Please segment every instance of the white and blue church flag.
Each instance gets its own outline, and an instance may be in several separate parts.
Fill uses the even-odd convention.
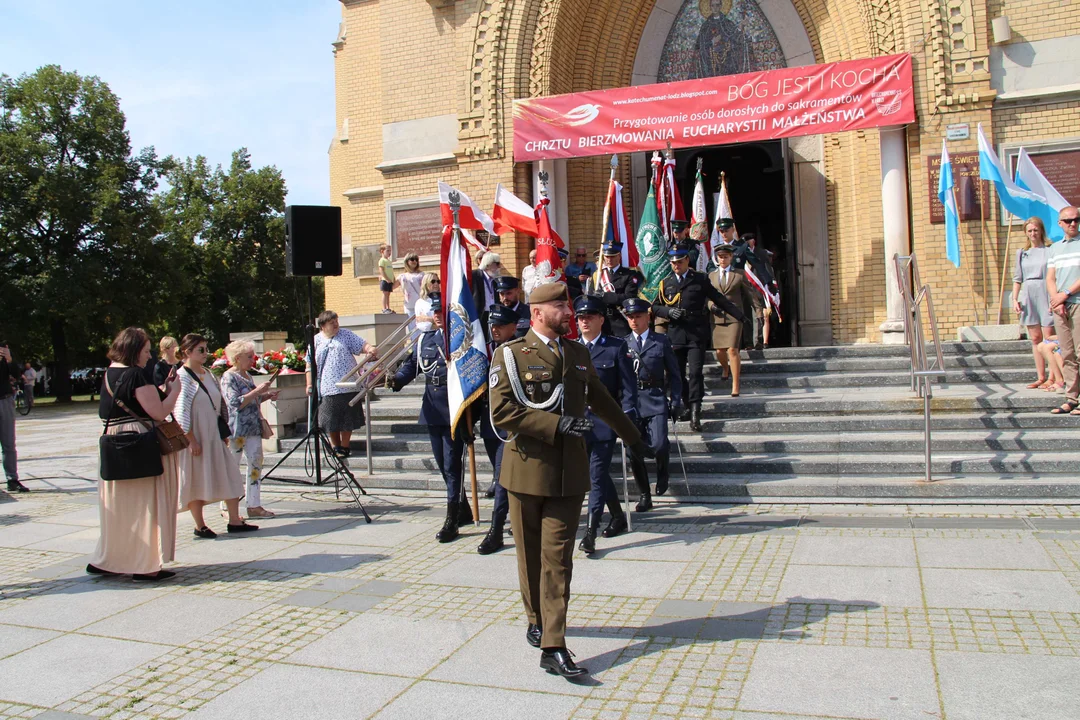
[[[1063,239],[1064,233],[1057,221],[1060,210],[1071,205],[1053,186],[1035,165],[1025,149],[1021,147],[1017,161],[1015,182],[1018,186],[1042,196],[1045,200],[1034,214],[1042,219],[1047,232],[1047,238],[1053,241]]]
[[[953,170],[945,141],[943,140],[940,171],[937,193],[939,199],[944,207],[946,238],[946,249],[947,257],[955,267],[960,268],[959,219],[954,190],[954,181]]]
[[[980,122],[977,132],[978,136],[980,179],[988,180],[994,183],[1001,203],[1009,213],[1023,219],[1037,214],[1038,206],[1046,203],[1046,198],[1032,191],[1022,188],[1015,183],[1001,165],[999,160],[986,138]]]
[[[470,272],[467,249],[456,217],[453,226],[443,235],[440,267],[447,343],[447,385],[452,437],[467,408],[485,392],[487,387],[488,361],[485,339],[479,313],[475,307],[469,282]]]

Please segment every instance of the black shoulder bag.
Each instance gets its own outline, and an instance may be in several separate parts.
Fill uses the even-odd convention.
[[[222,414],[226,412],[224,399],[219,390],[220,401],[217,421],[220,439],[225,440],[229,438],[232,433],[227,420]],[[185,370],[196,380],[202,390],[207,396],[213,406],[212,398],[205,386],[196,374],[189,368],[185,366]]]
[[[104,432],[99,439],[99,470],[101,478],[106,481],[113,481],[160,476],[164,471],[162,456],[157,434],[152,422],[148,423],[142,418],[136,415],[120,400],[115,395],[111,388],[106,370],[104,384],[113,402],[139,423],[149,429],[145,432],[125,431],[113,434],[107,434],[111,419],[106,419]]]

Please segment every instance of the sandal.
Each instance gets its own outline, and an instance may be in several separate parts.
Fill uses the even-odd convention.
[[[1056,415],[1071,414],[1080,406],[1080,402],[1074,401],[1066,400],[1062,405],[1051,410],[1050,413]]]
[[[261,507],[256,507],[248,508],[248,518],[272,518],[276,516],[273,512],[266,509],[260,506]]]
[[[1038,380],[1034,382],[1025,386],[1029,389],[1036,389],[1046,384],[1046,380]]]

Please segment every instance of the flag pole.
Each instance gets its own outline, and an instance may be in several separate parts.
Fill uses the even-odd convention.
[[[988,314],[989,310],[988,263],[988,233],[986,226],[985,219],[981,203],[980,204],[980,214],[982,221],[981,243],[982,251],[982,284],[984,291],[984,311],[983,316],[985,325],[989,324]],[[1000,307],[1000,295],[997,300]],[[981,187],[980,189],[980,202],[981,200]]]
[[[474,525],[479,525],[478,492],[475,459],[475,451],[471,410],[471,404],[466,409],[466,426],[468,433],[467,447],[468,451],[472,498],[472,512]],[[451,245],[451,252],[455,251],[456,244],[460,242],[460,194],[452,190],[449,196],[449,204],[452,212],[453,222],[453,241]],[[450,327],[445,321],[447,309],[450,307],[449,298],[443,301],[444,327]],[[449,331],[445,334],[449,338]]]
[[[966,277],[972,297],[973,305],[974,322],[977,326],[979,317],[977,307],[978,301],[978,297],[974,289],[974,284],[970,273],[964,273]],[[954,205],[957,209],[957,218],[959,226],[959,203],[957,186],[954,180],[951,190],[954,201]],[[958,240],[962,239],[962,234],[958,226],[957,232]],[[973,258],[973,251],[968,247],[968,252]],[[973,243],[969,232],[969,246]]]
[[[1008,258],[1010,253],[1011,237],[1013,229],[1012,216],[1010,212],[1007,232],[1002,257],[1002,271],[999,292],[998,324],[1001,324],[1004,308],[1004,289],[1008,272]]]
[[[610,172],[608,192],[606,194],[605,205],[603,219],[603,226],[600,241],[602,246],[604,242],[611,222],[611,184],[615,179],[618,166],[618,158],[617,154],[613,154],[610,161]]]

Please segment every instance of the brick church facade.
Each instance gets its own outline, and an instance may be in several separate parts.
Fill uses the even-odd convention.
[[[946,339],[960,326],[996,321],[1003,289],[1010,290],[1012,259],[1024,240],[1021,227],[1005,222],[991,193],[985,233],[979,215],[980,184],[966,179],[961,182],[961,205],[971,219],[961,223],[962,266],[956,270],[945,257],[944,226],[933,222],[931,163],[948,131],[954,163],[975,152],[978,122],[1006,163],[1023,144],[1067,199],[1080,202],[1080,84],[1080,15],[1068,0],[453,0],[342,0],[342,20],[335,43],[337,132],[329,151],[331,202],[343,208],[344,276],[326,279],[326,305],[343,315],[374,314],[380,306],[374,249],[389,241],[397,268],[408,250],[419,251],[425,269],[437,269],[437,180],[456,186],[489,211],[497,182],[529,202],[537,198],[539,169],[550,172],[553,223],[572,248],[598,249],[610,157],[514,163],[512,99],[908,53],[913,59],[917,122],[907,126],[677,151],[683,201],[689,203],[695,160],[702,158],[714,189],[719,170],[726,172],[736,222],[773,252],[787,307],[781,342],[813,345],[896,340],[897,298],[887,261],[894,251],[917,253],[923,280],[933,287],[939,325]],[[619,175],[635,229],[645,195],[649,155],[641,152],[620,156]],[[496,239],[507,271],[521,274],[532,240],[509,235]],[[1015,321],[1007,308],[1001,322]]]

